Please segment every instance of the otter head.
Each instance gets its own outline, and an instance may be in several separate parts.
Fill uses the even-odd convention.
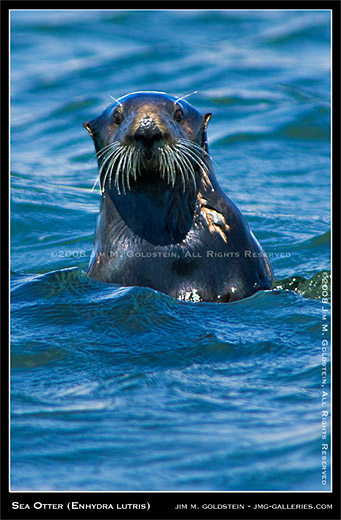
[[[206,130],[211,114],[203,115],[183,99],[177,98],[161,92],[136,92],[122,97],[112,104],[97,118],[84,124],[94,141],[99,165],[101,191],[108,189],[115,189],[120,193],[137,187],[139,183],[163,179],[170,185],[185,188],[188,183],[196,184],[196,176],[199,170],[207,170],[208,156]]]

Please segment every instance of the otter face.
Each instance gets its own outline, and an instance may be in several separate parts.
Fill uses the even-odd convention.
[[[205,168],[204,157],[207,153],[206,130],[211,114],[202,115],[186,101],[160,92],[136,92],[122,97],[112,104],[97,118],[83,125],[89,132],[94,141],[99,163],[101,186],[103,192],[107,181],[112,185],[112,180],[119,191],[121,186],[123,192],[130,187],[131,181],[136,180],[138,175],[148,172],[159,176],[174,186],[178,179],[182,178],[183,188],[190,178],[195,179],[195,171],[198,167]]]

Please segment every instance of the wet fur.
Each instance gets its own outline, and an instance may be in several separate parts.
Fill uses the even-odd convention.
[[[212,114],[202,115],[187,102],[163,93],[137,92],[120,98],[96,119],[84,125],[94,140],[98,161],[102,203],[96,231],[95,245],[89,265],[89,275],[100,280],[127,286],[134,285],[150,287],[183,300],[202,301],[235,301],[271,286],[272,272],[268,259],[237,208],[220,189],[213,170],[207,146],[206,129]]]

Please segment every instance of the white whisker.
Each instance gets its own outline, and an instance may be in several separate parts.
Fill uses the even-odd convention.
[[[194,91],[190,93],[178,98],[174,101],[174,105],[175,104],[184,99],[194,94],[198,93],[198,91]]]
[[[122,106],[122,104],[118,99],[113,96],[109,94],[109,97],[119,104],[119,106]]]
[[[95,189],[98,183],[100,185],[99,179],[99,175],[98,175],[94,184],[91,190],[92,193]]]
[[[210,156],[201,146],[187,139],[182,138],[172,145],[166,144],[154,149],[148,157],[144,150],[130,145],[122,145],[119,141],[115,141],[105,146],[96,153],[99,164],[99,176],[93,188],[99,183],[101,195],[107,187],[116,189],[121,194],[131,190],[131,180],[137,181],[138,176],[142,171],[151,167],[159,171],[159,177],[174,188],[178,181],[181,185],[184,193],[187,185],[190,181],[196,191],[197,189],[196,173],[198,169],[204,172],[208,180],[210,173],[209,167],[206,163]]]

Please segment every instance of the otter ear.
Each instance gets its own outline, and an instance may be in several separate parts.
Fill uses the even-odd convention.
[[[204,149],[204,150],[208,151],[207,137],[206,133],[208,124],[213,114],[211,113],[207,113],[202,116],[203,122],[203,128],[201,140],[202,140],[201,145]]]
[[[91,122],[85,122],[83,125],[83,126],[89,133],[92,138],[93,138],[93,131],[91,126]]]
[[[211,119],[213,115],[212,113],[207,113],[203,115],[204,127],[205,132],[207,129],[208,124]]]

